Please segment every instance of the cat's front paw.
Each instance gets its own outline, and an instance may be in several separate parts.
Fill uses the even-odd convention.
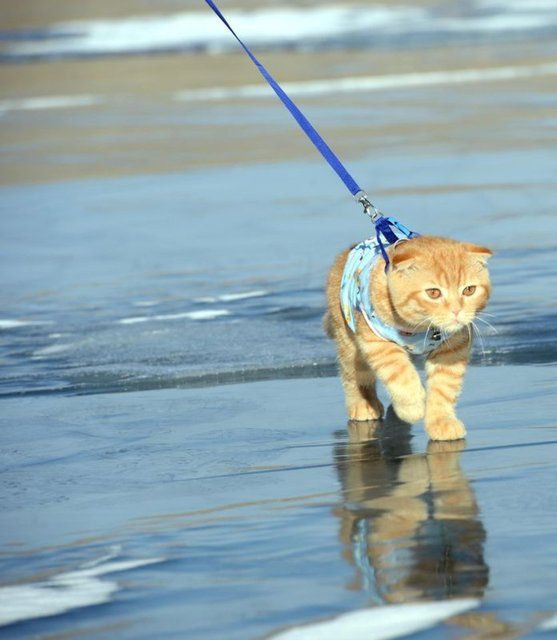
[[[412,424],[419,421],[424,418],[425,412],[425,406],[426,394],[424,389],[421,384],[411,386],[407,386],[402,393],[397,394],[393,393],[392,398],[393,409],[398,417],[405,422]]]
[[[359,400],[348,406],[348,416],[350,420],[357,421],[363,421],[376,420],[380,419],[383,415],[384,408],[381,402],[377,399],[373,404],[365,400]]]
[[[403,403],[399,402],[393,403],[393,407],[396,414],[402,421],[412,424],[424,418],[425,408],[423,400],[414,400],[416,401]]]
[[[466,435],[466,429],[463,423],[458,418],[451,416],[441,416],[425,420],[425,425],[427,433],[432,440],[439,441],[447,441],[463,439]]]

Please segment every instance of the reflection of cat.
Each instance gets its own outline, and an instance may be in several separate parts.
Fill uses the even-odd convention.
[[[455,597],[481,597],[488,583],[488,569],[483,557],[485,534],[473,492],[459,465],[459,452],[464,446],[463,442],[440,443],[431,441],[426,454],[412,455],[409,426],[389,415],[386,425],[376,422],[349,422],[349,442],[338,445],[335,451],[335,459],[343,494],[343,503],[334,513],[340,518],[340,537],[345,546],[345,557],[358,568],[358,580],[353,587],[374,592],[377,603],[394,603]]]
[[[386,272],[384,259],[373,253],[374,246],[357,245],[352,252],[346,251],[339,255],[329,274],[327,290],[328,310],[324,322],[327,333],[336,340],[349,418],[353,420],[368,420],[381,418],[383,408],[376,395],[375,383],[378,378],[390,393],[395,411],[400,418],[410,423],[425,417],[426,431],[433,440],[452,440],[465,437],[464,424],[456,416],[454,406],[460,391],[471,345],[471,326],[477,313],[485,307],[490,293],[490,283],[486,263],[492,252],[485,248],[436,237],[420,236],[394,245],[388,249],[390,265]],[[409,352],[419,353],[428,352],[426,365],[427,377],[427,398],[418,374],[409,357]],[[421,344],[420,331],[423,336],[423,350]]]

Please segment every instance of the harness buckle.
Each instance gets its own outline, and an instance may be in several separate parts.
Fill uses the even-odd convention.
[[[381,216],[381,213],[370,200],[366,192],[362,191],[358,191],[354,196],[357,202],[358,202],[362,205],[364,210],[364,214],[368,216],[374,224]]]

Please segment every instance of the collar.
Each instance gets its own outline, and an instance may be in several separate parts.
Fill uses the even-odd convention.
[[[396,343],[412,354],[428,354],[442,344],[444,340],[440,331],[435,329],[412,334],[398,330],[397,328],[386,323],[378,316],[373,307],[371,300],[371,272],[381,255],[381,247],[376,238],[371,237],[355,246],[350,252],[346,261],[341,281],[340,296],[341,307],[345,320],[354,333],[356,329],[356,311],[360,312],[373,332],[382,339]]]

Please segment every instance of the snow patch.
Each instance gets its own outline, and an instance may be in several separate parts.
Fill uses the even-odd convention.
[[[0,329],[10,329],[22,327],[27,326],[36,326],[52,324],[51,322],[43,321],[31,321],[12,319],[0,319]]]
[[[207,320],[219,317],[230,315],[229,311],[225,309],[215,309],[211,310],[202,310],[172,314],[163,314],[151,316],[141,316],[126,318],[117,321],[121,324],[134,324],[152,321],[162,321],[182,319]]]
[[[51,345],[37,350],[33,352],[32,356],[35,358],[40,358],[47,357],[52,355],[56,355],[71,349],[74,346],[71,344],[57,344]]]
[[[133,302],[134,306],[141,307],[150,307],[155,306],[159,304],[159,302],[154,300],[141,300]]]
[[[113,594],[120,589],[115,581],[101,579],[105,574],[126,571],[164,561],[164,557],[123,561],[113,561],[92,563],[77,570],[58,574],[46,580],[34,583],[0,587],[0,627],[29,619],[58,615],[74,609],[109,602]]]
[[[385,606],[347,613],[327,621],[293,628],[271,637],[275,640],[350,640],[387,640],[404,636],[427,629],[452,616],[476,607],[480,601],[476,599],[460,599],[456,600]]]
[[[0,112],[36,110],[83,107],[100,104],[103,100],[100,97],[91,95],[75,95],[73,96],[53,96],[31,97],[23,99],[16,99],[0,101]]]
[[[250,10],[226,10],[226,17],[242,39],[252,47],[312,49],[334,45],[367,46],[391,38],[402,40],[440,37],[446,39],[456,36],[513,34],[519,32],[553,29],[557,26],[557,6],[553,0],[471,0],[460,14],[448,15],[440,9],[407,5],[361,5],[343,4],[320,6],[277,6]],[[18,41],[6,47],[2,53],[6,58],[115,55],[176,50],[219,52],[239,49],[239,45],[210,10],[176,13],[66,22],[51,25],[37,38],[20,36]]]
[[[557,630],[557,614],[553,614],[552,616],[546,619],[540,624],[538,628],[543,631]]]
[[[285,92],[292,96],[320,96],[333,94],[366,92],[429,86],[512,80],[547,75],[557,75],[557,63],[542,63],[544,64],[440,71],[372,76],[347,77],[310,81],[284,83],[282,86]],[[217,87],[209,89],[181,91],[174,95],[176,100],[189,102],[204,101],[217,101],[248,98],[274,98],[275,94],[268,85],[259,83],[234,87]]]
[[[75,21],[55,24],[50,27],[44,39],[17,43],[4,50],[10,57],[117,54],[178,49],[199,50],[218,52],[235,49],[238,45],[210,10],[164,15],[141,16],[108,20]],[[311,45],[313,41],[355,33],[364,33],[373,30],[404,31],[408,25],[427,20],[427,12],[419,8],[377,6],[373,7],[337,6],[296,8],[284,7],[251,11],[235,10],[227,11],[227,18],[237,32],[253,46],[294,46],[298,44]]]
[[[250,291],[238,293],[230,294],[224,294],[216,296],[212,296],[202,297],[194,299],[195,302],[204,303],[214,303],[220,301],[234,301],[253,298],[262,297],[268,295],[269,292],[264,290],[256,290],[254,291]]]

